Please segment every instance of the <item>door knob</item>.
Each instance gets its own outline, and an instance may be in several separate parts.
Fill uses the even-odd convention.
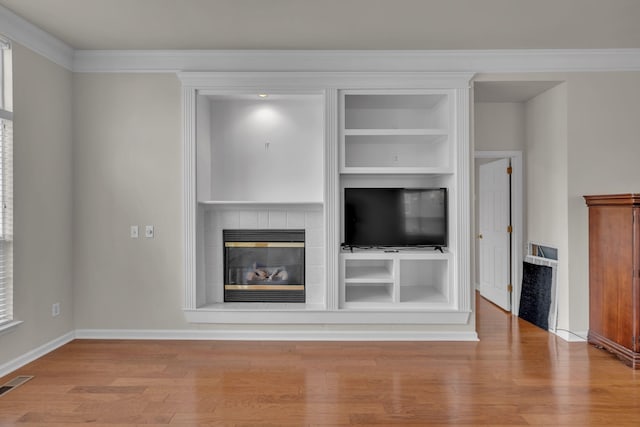
[[[483,235],[482,234],[478,234],[477,238],[478,236],[478,239],[482,239],[483,237]]]

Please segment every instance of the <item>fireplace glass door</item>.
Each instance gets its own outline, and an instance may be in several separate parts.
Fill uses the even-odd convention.
[[[225,267],[224,290],[224,302],[305,302],[304,270],[305,256],[304,230],[223,230]]]

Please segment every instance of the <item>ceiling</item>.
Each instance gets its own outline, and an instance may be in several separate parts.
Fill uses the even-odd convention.
[[[496,82],[474,82],[474,102],[505,102],[518,103],[525,102],[561,83],[558,81],[500,81]]]
[[[347,50],[516,49],[575,49],[640,48],[640,0],[0,0],[0,4],[76,49],[312,49]]]

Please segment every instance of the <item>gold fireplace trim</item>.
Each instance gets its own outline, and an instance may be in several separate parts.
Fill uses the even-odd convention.
[[[261,248],[265,247],[269,248],[301,248],[305,247],[304,242],[225,242],[225,247],[246,248]]]
[[[304,290],[304,285],[267,285],[259,284],[261,285],[256,284],[252,285],[251,284],[243,285],[229,285],[224,285],[225,290]]]

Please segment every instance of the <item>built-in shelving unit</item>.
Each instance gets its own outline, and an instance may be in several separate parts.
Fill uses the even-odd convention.
[[[406,188],[437,187],[447,188],[449,195],[455,195],[462,187],[456,161],[457,135],[456,120],[457,116],[455,91],[448,89],[387,90],[344,90],[340,92],[340,139],[341,149],[340,176],[341,190],[350,187],[391,187],[398,186]],[[454,197],[449,206],[449,230],[450,242],[444,253],[413,248],[372,248],[355,252],[341,252],[341,272],[340,307],[346,309],[384,309],[395,310],[416,309],[450,309],[457,306],[454,277],[455,260],[461,249],[457,240],[460,211]]]
[[[272,324],[467,324],[471,311],[471,289],[469,281],[469,200],[468,89],[470,73],[355,73],[303,72],[221,73],[178,73],[183,84],[185,184],[185,316],[192,323]],[[350,187],[431,187],[448,188],[448,245],[442,252],[423,248],[374,249],[349,251],[341,249],[344,232],[344,189]],[[303,228],[307,236],[305,262],[306,279],[306,303],[227,303],[223,302],[221,231],[230,228]]]

